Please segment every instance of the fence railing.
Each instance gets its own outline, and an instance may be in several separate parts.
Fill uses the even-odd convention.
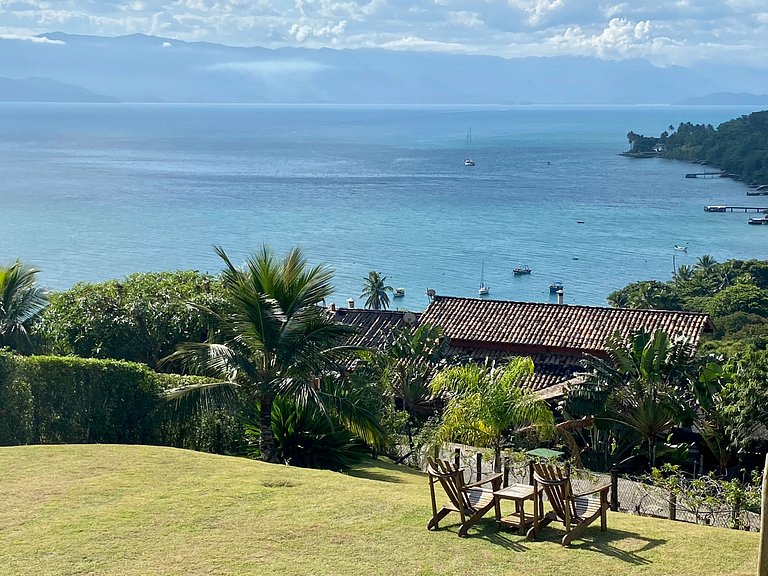
[[[677,496],[670,490],[615,473],[601,473],[580,469],[571,469],[571,481],[575,492],[585,492],[596,485],[611,482],[609,501],[611,510],[632,514],[662,518],[705,525],[754,531],[759,531],[760,515],[754,511],[736,509],[722,502],[698,499],[693,500]],[[477,481],[493,473],[493,456],[488,451],[458,444],[449,444],[440,448],[434,455],[449,460],[464,470],[466,482]],[[517,483],[531,484],[532,466],[530,462],[513,462],[506,458],[502,467],[503,486]]]

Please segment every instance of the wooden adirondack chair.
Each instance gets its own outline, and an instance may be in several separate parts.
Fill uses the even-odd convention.
[[[427,530],[437,530],[439,521],[452,512],[457,512],[461,517],[460,537],[465,537],[469,528],[476,524],[483,516],[498,504],[494,497],[493,492],[501,487],[502,475],[498,474],[493,475],[482,481],[468,484],[464,482],[463,469],[452,466],[448,461],[437,459],[428,458],[428,473],[433,516],[427,526]],[[450,500],[438,511],[435,490],[435,486],[438,482],[441,486]],[[487,484],[491,485],[487,488],[480,487]]]
[[[564,523],[566,532],[561,542],[564,546],[569,545],[571,541],[581,535],[590,524],[599,517],[601,521],[601,531],[605,531],[607,527],[608,493],[610,489],[610,483],[598,487],[585,493],[573,494],[570,477],[559,468],[550,464],[534,463],[534,516],[536,520],[533,527],[529,530],[528,537],[535,537],[540,529],[556,519]],[[541,493],[542,489],[547,497],[553,510],[542,517],[542,504]]]

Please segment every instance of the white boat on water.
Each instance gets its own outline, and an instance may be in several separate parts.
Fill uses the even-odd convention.
[[[562,282],[557,281],[553,281],[549,286],[549,290],[550,294],[555,294],[559,291],[563,290],[563,286]]]
[[[687,246],[679,245],[675,245],[674,248],[677,251],[687,252],[688,247]]]
[[[489,294],[490,290],[490,287],[484,283],[484,260],[481,266],[481,281],[480,286],[477,293],[481,296],[485,296]]]
[[[393,296],[393,298],[401,298],[405,296],[405,289],[401,287],[394,289]]]
[[[475,166],[475,162],[472,158],[471,149],[471,126],[470,126],[467,133],[466,148],[467,146],[467,156],[464,162],[464,166]]]

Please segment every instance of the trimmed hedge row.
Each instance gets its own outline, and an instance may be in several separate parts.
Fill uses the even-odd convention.
[[[0,445],[72,443],[138,443],[161,444],[216,451],[229,451],[238,436],[239,423],[229,415],[195,417],[183,422],[174,421],[171,410],[164,410],[158,396],[161,390],[201,382],[200,377],[155,373],[144,365],[122,361],[49,356],[18,356],[0,351]]]

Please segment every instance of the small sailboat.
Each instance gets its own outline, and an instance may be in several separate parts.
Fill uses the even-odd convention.
[[[475,162],[472,158],[471,149],[472,142],[471,141],[472,138],[471,133],[471,126],[470,126],[467,133],[466,145],[467,149],[467,157],[465,158],[464,165],[467,166],[475,166]]]
[[[480,286],[477,293],[481,296],[485,296],[489,294],[490,290],[489,286],[485,285],[484,280],[484,260],[481,266],[481,281]]]
[[[393,296],[393,298],[401,298],[405,296],[405,289],[401,287],[394,289]]]

